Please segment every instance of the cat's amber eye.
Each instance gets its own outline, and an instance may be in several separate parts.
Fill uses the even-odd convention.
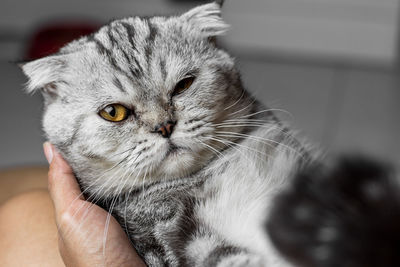
[[[108,121],[115,122],[119,122],[124,120],[129,116],[130,112],[131,111],[122,105],[118,104],[112,104],[107,106],[99,112],[99,115],[103,118]]]
[[[173,90],[173,95],[176,95],[181,93],[188,89],[193,83],[195,79],[196,78],[192,76],[181,80],[182,81],[179,81],[175,87],[174,92]]]

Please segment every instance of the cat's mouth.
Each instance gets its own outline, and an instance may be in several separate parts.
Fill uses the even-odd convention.
[[[160,161],[159,160],[155,169],[155,176],[165,177],[166,176],[173,178],[178,178],[183,177],[193,172],[200,165],[198,159],[195,155],[190,147],[185,147],[185,145],[178,145],[169,139],[164,145],[165,152]]]
[[[169,147],[167,152],[165,156],[165,158],[170,157],[168,156],[179,154],[182,150],[186,149],[185,148],[177,146],[177,145],[171,142],[169,142]]]

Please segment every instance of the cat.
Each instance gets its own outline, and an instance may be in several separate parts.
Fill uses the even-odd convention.
[[[268,220],[267,225],[271,239],[281,253],[298,266],[339,267],[391,267],[400,266],[400,181],[393,168],[386,164],[361,156],[343,156],[328,164],[315,162],[297,173],[288,187],[276,199]]]
[[[297,231],[282,223],[278,210],[288,211],[287,204],[292,199],[287,190],[299,174],[317,161],[317,154],[297,138],[275,115],[273,110],[265,107],[245,90],[233,58],[218,46],[215,39],[230,28],[221,17],[221,2],[214,2],[196,7],[179,16],[131,17],[113,21],[96,32],[67,44],[58,53],[25,64],[21,67],[28,78],[27,89],[29,93],[40,91],[44,99],[43,128],[47,139],[54,144],[71,166],[87,199],[103,207],[115,216],[130,238],[138,253],[149,266],[294,266],[288,260],[296,260],[287,248],[292,245],[282,246],[279,235],[287,229]]]

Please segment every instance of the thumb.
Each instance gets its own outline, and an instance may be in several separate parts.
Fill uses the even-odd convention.
[[[62,157],[55,147],[47,141],[43,146],[45,155],[47,159],[50,164],[48,176],[48,187],[50,194],[55,206],[56,214],[60,214],[66,212],[73,202],[79,199],[83,200],[84,199],[81,193],[81,191],[74,175],[72,169],[68,164]]]

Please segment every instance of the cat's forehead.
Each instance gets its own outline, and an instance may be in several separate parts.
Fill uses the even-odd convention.
[[[210,40],[226,32],[228,25],[222,20],[221,15],[220,5],[216,3],[211,3],[194,8],[179,16],[165,17],[132,17],[114,21],[103,27],[97,32],[66,45],[58,53],[23,65],[23,71],[29,77],[28,92],[33,92],[50,84],[63,82],[70,85],[70,91],[87,89],[84,85],[97,80],[118,84],[114,78],[116,73],[123,75],[140,84],[148,90],[159,87],[163,85],[168,87],[169,83],[178,82],[179,78],[201,67],[204,71],[212,60],[217,65],[230,60],[227,55],[215,48]]]
[[[99,30],[88,38],[88,41],[100,41],[105,48],[112,49],[116,47],[121,48],[130,48],[139,54],[143,52],[148,53],[149,48],[157,38],[159,38],[164,28],[160,18],[154,18],[131,17],[113,21],[99,29]],[[142,49],[148,49],[145,51]]]
[[[154,59],[164,58],[166,59],[181,58],[185,58],[189,59],[193,54],[201,54],[207,46],[203,39],[190,31],[190,27],[178,19],[173,17],[153,17],[149,18],[137,17],[131,17],[123,19],[116,20],[103,27],[97,32],[87,37],[86,40],[93,45],[98,54],[112,58],[116,61],[133,65],[137,65],[137,71],[142,71],[142,65],[152,65]]]
[[[103,27],[97,32],[85,38],[83,54],[77,57],[77,67],[85,70],[82,76],[88,81],[90,76],[92,86],[98,88],[104,88],[108,91],[112,91],[142,95],[149,95],[163,90],[173,86],[182,78],[189,73],[197,72],[201,65],[200,54],[206,50],[198,47],[204,45],[201,40],[191,39],[174,19],[159,17],[146,18],[136,17],[113,21],[113,22]],[[72,45],[66,49],[78,49]],[[76,46],[82,45],[77,42]]]

